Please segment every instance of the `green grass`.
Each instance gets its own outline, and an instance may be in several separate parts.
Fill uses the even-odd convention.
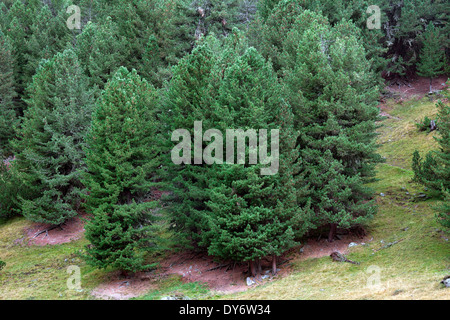
[[[159,300],[163,297],[168,297],[166,296],[175,297],[181,299],[205,299],[210,297],[211,295],[210,291],[207,285],[196,282],[188,283],[183,283],[180,276],[173,275],[167,278],[161,280],[158,284],[159,289],[149,292],[149,293],[134,299],[139,300]]]
[[[434,119],[436,112],[435,103],[424,99],[420,101],[411,101],[398,105],[388,103],[392,117],[383,121],[379,131],[380,154],[386,158],[386,162],[378,166],[377,180],[370,185],[374,190],[380,210],[368,227],[368,231],[374,240],[350,249],[349,259],[359,261],[360,265],[332,262],[329,257],[305,260],[291,260],[292,272],[286,277],[278,278],[242,293],[219,296],[201,283],[183,283],[180,277],[175,276],[156,281],[154,289],[137,299],[159,299],[165,296],[186,296],[192,299],[448,299],[450,292],[438,283],[444,276],[450,274],[450,234],[436,222],[433,207],[438,201],[420,185],[412,182],[411,160],[413,151],[418,149],[422,154],[437,147],[433,137],[436,133],[419,132],[414,124],[427,116]],[[6,262],[5,268],[0,271],[0,299],[94,299],[90,291],[111,278],[111,271],[97,270],[87,265],[77,255],[88,242],[84,238],[65,244],[50,246],[28,246],[21,242],[24,237],[24,229],[32,225],[22,217],[0,222],[0,260]],[[70,265],[80,266],[82,276],[82,291],[68,290],[66,283],[68,278],[67,269]],[[420,192],[428,193],[430,197],[423,202],[415,196]],[[379,286],[369,286],[378,276],[380,281]],[[385,244],[400,241],[389,247],[381,249]]]
[[[80,240],[65,244],[48,246],[29,246],[22,242],[24,238],[24,229],[30,226],[30,222],[22,218],[16,218],[6,221],[0,222],[0,257],[6,264],[5,268],[0,272],[0,299],[90,299],[89,289],[98,285],[102,278],[98,276],[98,272],[87,266],[77,255],[86,243],[86,240]],[[67,280],[69,276],[66,269],[71,265],[79,266],[83,275],[81,291],[67,289]]]
[[[420,122],[427,116],[431,119],[436,119],[437,109],[434,102],[426,98],[419,100],[411,100],[401,104],[393,105],[392,102],[388,103],[389,113],[392,117],[383,121],[380,128],[378,141],[380,148],[378,151],[386,160],[388,164],[410,170],[412,155],[417,148],[422,155],[437,148],[437,143],[433,137],[436,135],[436,131],[429,133],[417,130],[416,123]]]
[[[374,240],[350,249],[349,259],[360,262],[360,265],[332,262],[329,257],[292,262],[293,271],[289,276],[238,294],[222,296],[222,299],[448,299],[450,293],[439,282],[446,275],[450,274],[450,234],[436,222],[433,207],[438,201],[420,185],[412,182],[413,174],[411,167],[412,154],[416,149],[424,153],[436,148],[437,144],[433,138],[434,133],[419,132],[415,123],[427,116],[432,117],[436,115],[435,103],[424,99],[420,101],[410,101],[401,105],[391,105],[390,113],[394,118],[385,119],[379,129],[380,154],[386,158],[386,162],[378,166],[377,180],[369,185],[374,189],[380,210],[368,227],[368,231]],[[430,197],[425,201],[421,201],[415,196],[421,192],[428,193]],[[380,248],[396,241],[400,241],[387,248]],[[379,286],[375,281],[378,276]]]

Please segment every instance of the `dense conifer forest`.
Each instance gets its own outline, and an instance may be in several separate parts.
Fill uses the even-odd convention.
[[[447,79],[450,74],[450,3],[445,0],[109,0],[1,0],[0,13],[0,299],[222,299],[448,299],[450,255],[450,108]],[[317,276],[341,278],[331,286],[317,282]],[[25,275],[23,289],[12,290],[23,275],[34,274],[35,283]],[[130,287],[126,293],[111,289],[118,281]],[[419,273],[409,284],[402,272]],[[304,288],[295,293],[291,286],[299,281]],[[45,289],[37,283],[43,279],[51,285]],[[142,282],[138,290],[133,285],[138,278]]]

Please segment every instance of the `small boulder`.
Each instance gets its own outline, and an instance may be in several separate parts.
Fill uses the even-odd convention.
[[[247,286],[251,286],[251,285],[255,284],[255,281],[249,277],[248,278],[247,276],[246,281]]]
[[[441,285],[442,283],[445,287],[449,288],[450,286],[450,275],[445,277],[444,278],[441,282]]]

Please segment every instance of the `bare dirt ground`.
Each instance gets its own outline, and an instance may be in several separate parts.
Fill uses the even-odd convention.
[[[392,96],[396,101],[396,103],[401,103],[408,100],[413,99],[420,99],[429,93],[429,78],[420,77],[416,77],[407,82],[400,84],[393,84],[384,88],[387,93],[385,96]],[[440,91],[448,88],[445,82],[449,79],[448,76],[441,76],[432,80],[432,91]],[[389,108],[386,104],[384,96],[380,101],[379,107],[380,109],[380,115],[385,117],[392,118],[392,117],[389,113]]]
[[[325,256],[329,256],[331,253],[336,251],[340,253],[346,255],[349,251],[349,244],[353,243],[357,245],[361,245],[372,241],[372,236],[366,236],[362,238],[352,234],[347,235],[341,235],[341,240],[336,240],[330,243],[325,239],[309,239],[306,243],[302,248],[302,253],[297,257],[301,260],[304,260],[312,258],[319,258]]]
[[[126,299],[139,296],[157,287],[155,281],[174,275],[180,275],[183,282],[194,282],[205,283],[211,290],[220,294],[230,294],[245,291],[251,287],[266,283],[287,275],[291,272],[291,262],[328,256],[333,252],[337,251],[343,254],[348,254],[350,242],[359,245],[372,241],[370,236],[360,237],[352,233],[345,235],[340,235],[341,239],[330,243],[325,239],[308,239],[304,245],[291,249],[279,258],[278,273],[274,278],[271,273],[271,260],[262,259],[262,273],[255,278],[251,278],[254,284],[248,287],[246,280],[249,276],[247,263],[237,264],[222,262],[217,262],[210,256],[189,251],[174,254],[163,260],[158,269],[150,273],[140,273],[124,278],[118,273],[111,274],[111,280],[96,288],[92,293],[96,297],[102,299]]]
[[[155,284],[156,276],[149,276],[145,273],[138,273],[132,276],[124,277],[118,272],[111,273],[108,281],[100,285],[91,292],[94,297],[105,300],[127,300],[147,293],[151,290],[157,289],[157,285]]]
[[[47,224],[41,223],[33,223],[32,226],[24,230],[26,237],[28,241],[28,245],[36,245],[40,246],[60,244],[69,242],[80,239],[82,237],[85,230],[84,227],[85,222],[81,219],[89,217],[85,214],[81,214],[67,221],[60,227],[62,228],[58,227],[49,230],[52,226]],[[44,230],[48,230],[48,232],[44,232],[39,235],[36,234]]]
[[[385,89],[390,92],[400,94],[400,97],[407,100],[416,96],[421,97],[429,93],[429,78],[420,77],[416,77],[401,85],[399,84],[394,84],[387,87]],[[436,78],[432,80],[432,88],[433,92],[442,90],[446,88],[445,82],[448,80],[448,76],[443,75]]]

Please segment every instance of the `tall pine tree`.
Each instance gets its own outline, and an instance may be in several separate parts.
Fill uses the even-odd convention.
[[[417,66],[418,74],[421,76],[426,77],[430,79],[430,85],[429,92],[432,93],[432,79],[443,73],[444,61],[444,52],[442,49],[443,42],[443,38],[440,34],[439,30],[431,23],[427,27],[425,32],[423,35],[423,47],[420,54],[420,60]]]
[[[27,194],[19,194],[21,212],[24,216],[33,221],[49,223],[57,225],[76,215],[80,202],[80,172],[84,167],[83,161],[84,153],[82,149],[86,132],[89,126],[92,106],[92,96],[87,86],[87,80],[74,52],[70,50],[66,50],[47,61],[43,61],[28,90],[30,97],[21,128],[17,131],[17,139],[12,142],[16,155],[16,162],[14,166],[18,172],[18,178]]]
[[[289,91],[288,96],[294,111],[296,128],[300,130],[299,144],[303,163],[303,173],[309,185],[312,208],[315,212],[316,226],[330,225],[329,241],[332,241],[337,227],[345,228],[366,222],[376,211],[372,198],[372,191],[364,186],[364,182],[373,177],[375,165],[382,160],[376,152],[376,126],[375,122],[378,118],[376,77],[366,57],[365,51],[356,37],[346,32],[338,25],[333,28],[317,14],[307,10],[298,17],[283,44],[286,66],[284,79]]]
[[[11,150],[9,145],[9,141],[14,135],[14,127],[18,124],[18,120],[15,108],[14,100],[17,96],[15,88],[16,85],[13,70],[14,62],[12,54],[12,46],[8,38],[0,29],[0,159],[10,154]]]
[[[141,270],[151,267],[145,261],[145,252],[159,249],[158,244],[159,225],[154,221],[158,219],[153,212],[156,202],[150,201],[152,197],[151,189],[154,184],[156,169],[160,165],[157,147],[156,134],[158,129],[155,114],[158,103],[156,91],[145,79],[141,79],[135,70],[130,72],[122,66],[107,84],[96,106],[92,121],[92,126],[87,139],[86,159],[87,169],[83,182],[86,187],[86,210],[94,216],[86,225],[86,237],[91,243],[86,249],[85,259],[90,264],[99,268],[113,267],[124,272]]]
[[[267,130],[269,144],[274,147],[272,139],[276,139],[271,129],[279,130],[280,140],[278,154],[271,147],[270,152],[278,166],[271,174],[261,173],[266,166],[259,155],[259,164],[249,162],[252,157],[250,147],[245,147],[245,163],[237,163],[238,156],[230,163],[214,164],[208,182],[208,188],[211,195],[207,204],[211,212],[208,218],[210,231],[208,252],[217,257],[238,262],[247,261],[252,274],[259,272],[261,258],[268,256],[273,258],[273,273],[276,273],[276,258],[286,250],[297,244],[297,240],[308,228],[309,218],[308,211],[299,207],[297,198],[302,196],[302,185],[298,173],[300,168],[299,155],[295,145],[297,134],[293,127],[293,116],[289,106],[282,98],[282,89],[272,68],[254,48],[249,48],[243,54],[235,50],[240,48],[232,44],[224,52],[225,62],[232,57],[231,62],[224,71],[218,70],[223,76],[218,92],[218,97],[215,107],[218,128],[224,132],[228,129],[240,129],[247,133],[258,133],[261,140],[261,129]],[[239,141],[229,141],[226,136],[222,146],[235,145],[236,152]],[[239,33],[234,31],[234,37],[238,38]],[[261,155],[261,145],[256,153]]]

